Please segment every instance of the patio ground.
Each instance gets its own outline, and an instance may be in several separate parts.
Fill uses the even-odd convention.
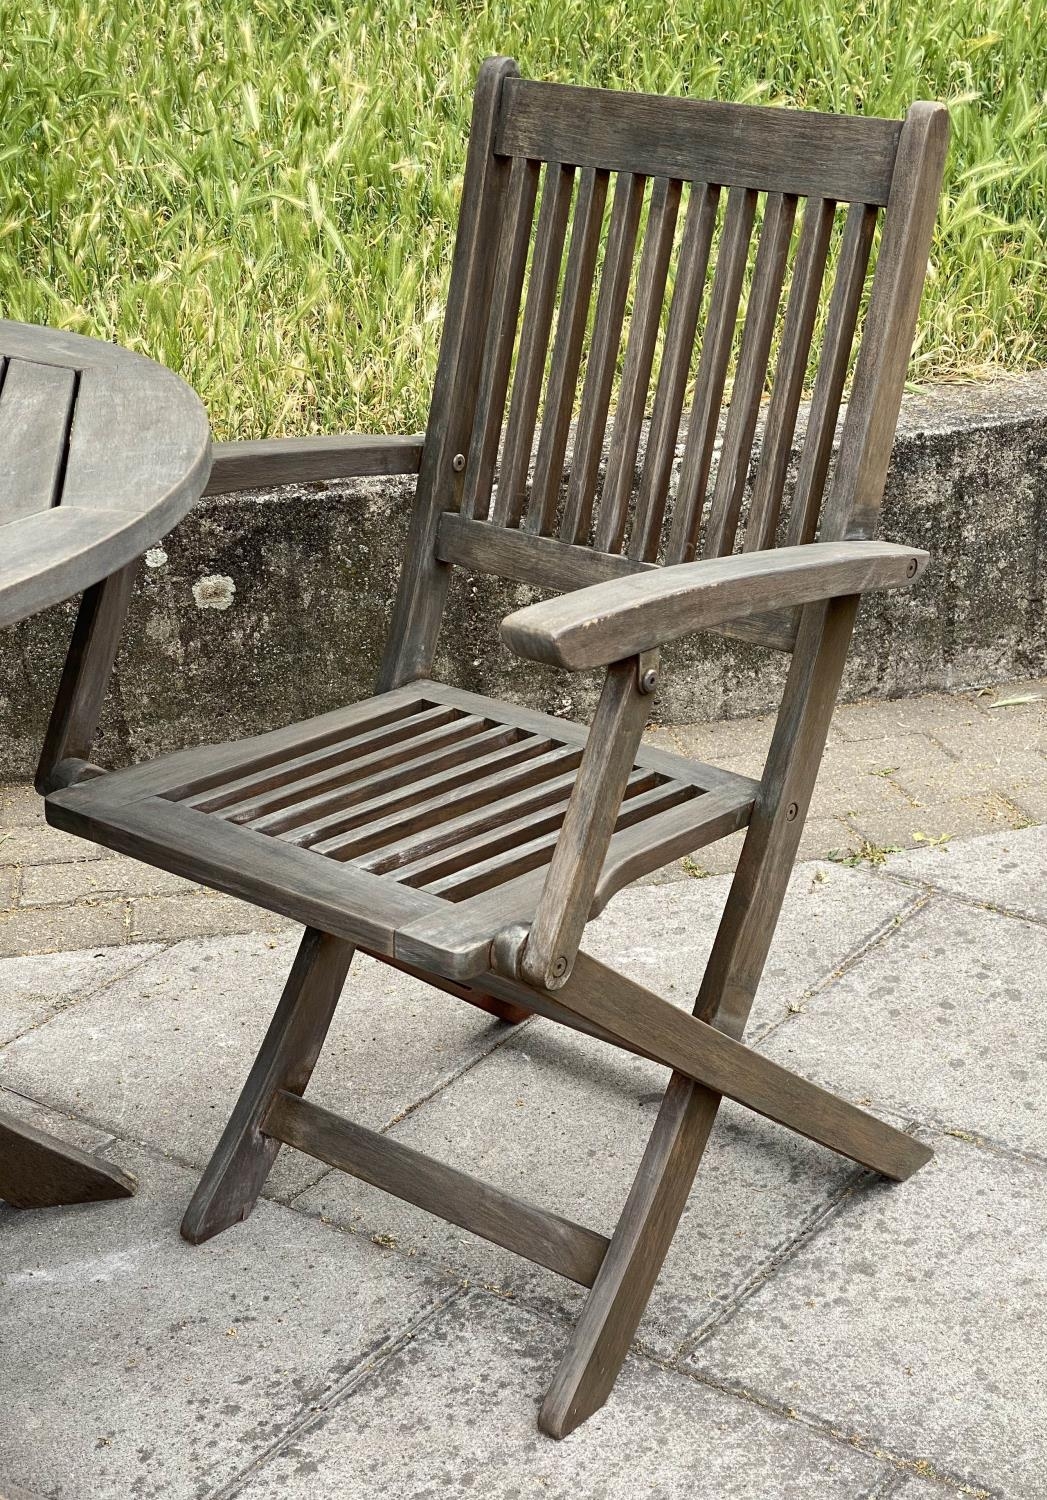
[[[931,1141],[933,1163],[897,1188],[733,1106],[725,1106],[673,1250],[613,1398],[562,1445],[537,1434],[535,1412],[582,1296],[579,1289],[290,1151],[282,1153],[263,1201],[247,1223],[196,1249],[178,1239],[177,1222],[258,1045],[296,943],[291,925],[78,843],[44,826],[28,789],[4,789],[0,845],[0,1104],[137,1172],[141,1191],[133,1201],[28,1214],[0,1208],[0,1497],[21,1487],[49,1500],[365,1497],[679,1497],[739,1500],[933,1500],[960,1494],[1039,1500],[1046,1494],[1047,1123],[1042,1084],[1047,1047],[1047,683],[1026,683],[976,696],[853,705],[839,710],[798,868],[747,1037],[762,1050]],[[360,958],[310,1091],[318,1102],[608,1233],[650,1130],[665,1070],[535,1020],[513,1029]],[[619,896],[591,931],[590,948],[684,1005],[693,994],[724,897],[736,839]],[[755,774],[769,724],[744,722],[658,732],[656,737]]]

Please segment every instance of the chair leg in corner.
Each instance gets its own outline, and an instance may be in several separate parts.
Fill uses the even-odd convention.
[[[304,935],[275,1014],[242,1093],[183,1218],[180,1234],[194,1245],[247,1218],[267,1180],[281,1143],[263,1133],[261,1125],[277,1091],[304,1093],[326,1037],[355,951],[351,944],[310,928]]]

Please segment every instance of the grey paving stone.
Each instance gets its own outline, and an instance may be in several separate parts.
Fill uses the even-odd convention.
[[[1047,1263],[1042,1252],[1047,1229],[1047,1172],[1042,1165],[939,1136],[934,1160],[902,1186],[878,1185],[859,1192],[727,1321],[700,1344],[691,1359],[696,1370],[776,1404],[827,1420],[839,1433],[924,1464],[938,1477],[958,1479],[1011,1500],[1040,1500],[1047,1491],[1047,1453],[1042,1440],[1047,1408],[1043,1371],[1047,1362]]]
[[[1047,829],[1046,825],[891,855],[885,868],[891,874],[919,881],[954,894],[1047,921]]]
[[[24,782],[0,782],[0,827],[7,827],[44,822],[43,801],[35,791],[31,784]]]
[[[394,1354],[362,1385],[254,1474],[240,1493],[244,1500],[362,1500],[367,1497],[509,1500],[577,1500],[580,1496],[611,1500],[694,1500],[695,1495],[751,1500],[870,1500],[885,1472],[878,1460],[825,1438],[798,1423],[636,1359],[628,1359],[610,1402],[565,1442],[555,1443],[536,1431],[536,1410],[555,1365],[559,1334],[521,1310],[476,1293],[467,1302],[429,1322],[409,1347]]]
[[[201,888],[168,872],[128,858],[112,858],[33,867],[24,871],[20,902],[24,906],[48,906],[71,901],[111,896],[126,896],[142,894],[193,893]]]
[[[32,865],[74,861],[95,860],[112,857],[111,852],[92,843],[50,827],[39,821],[27,825],[18,824],[0,829],[0,865]]]
[[[162,952],[101,995],[76,1006],[10,1044],[0,1055],[0,1073],[10,1087],[98,1121],[116,1131],[200,1167],[206,1163],[242,1086],[280,994],[297,946],[296,935],[188,939]],[[373,1127],[384,1125],[507,1035],[503,1024],[366,957],[357,957],[309,1094],[310,1098]],[[283,1152],[266,1189],[275,1196],[299,1191],[323,1169],[297,1153]]]
[[[0,1109],[31,1125],[83,1150],[92,1151],[112,1140],[111,1132],[72,1117],[50,1110],[23,1096],[4,1088],[0,1088]],[[3,1234],[4,1219],[0,1218],[0,1234]]]
[[[1047,1055],[1047,1013],[1041,1001],[1047,988],[1047,944],[1041,927],[938,897],[854,966],[840,981],[818,994],[761,1046],[769,1056],[838,1092],[921,1119],[981,1134],[1020,1148],[1047,1153],[1047,1119],[1043,1107],[1044,1059]]]
[[[804,995],[910,903],[911,894],[872,871],[848,868],[832,862],[809,862],[797,867],[793,874],[747,1033],[750,1040],[783,1018]],[[655,991],[692,1005],[730,886],[729,877],[693,879],[658,887],[630,887],[617,895],[599,919],[586,929],[585,948]]]
[[[37,953],[51,953],[84,948],[122,945],[128,940],[127,907],[122,901],[100,901],[50,908],[15,909],[0,914],[0,956],[14,956]]]
[[[540,1022],[535,1023],[392,1129],[392,1137],[511,1193],[610,1235],[618,1219],[653,1125],[669,1073],[656,1065]],[[821,1214],[855,1177],[853,1165],[730,1104],[725,1104],[679,1229],[638,1335],[645,1348],[670,1358],[727,1304],[787,1243]],[[548,1317],[573,1317],[582,1305],[584,1290],[550,1272],[341,1173],[333,1172],[295,1202],[296,1206],[411,1253],[421,1254],[471,1281],[524,1299]]]
[[[864,839],[884,850],[897,850],[963,840],[1023,826],[1028,820],[1017,806],[1002,794],[986,793],[968,797],[943,796],[932,801],[905,805],[891,811],[858,811],[848,821]]]
[[[948,732],[957,735],[960,743],[989,715],[979,700],[964,694],[927,694],[916,698],[879,700],[863,700],[849,704],[839,704],[834,712],[833,728],[840,737],[858,742],[890,739],[900,734],[927,733],[943,743],[951,743],[945,739]]]
[[[52,1500],[122,1500],[162,1495],[167,1500],[194,1500],[212,1494],[269,1445],[277,1434],[448,1293],[447,1286],[420,1268],[270,1203],[261,1203],[247,1222],[201,1247],[189,1247],[177,1235],[178,1216],[192,1183],[191,1175],[121,1141],[110,1153],[138,1175],[141,1189],[134,1199],[79,1208],[21,1213],[1,1209],[0,1342],[4,1352],[4,1411],[0,1426],[0,1474]]]
[[[0,1045],[27,1029],[41,1024],[69,1004],[97,993],[113,981],[160,951],[156,944],[141,944],[119,948],[109,947],[0,959]]]
[[[935,1482],[919,1478],[902,1479],[900,1485],[887,1491],[883,1500],[966,1500],[971,1494],[971,1488],[962,1484]]]
[[[130,903],[130,929],[134,940],[178,940],[182,938],[264,932],[272,933],[296,930],[294,924],[284,917],[235,898],[202,888],[196,894],[166,895],[133,898]]]

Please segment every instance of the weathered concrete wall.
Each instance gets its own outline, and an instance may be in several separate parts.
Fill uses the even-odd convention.
[[[98,755],[115,764],[206,739],[237,736],[316,713],[371,691],[403,549],[412,488],[411,482],[382,480],[288,488],[205,500],[150,557],[138,581]],[[844,688],[845,697],[896,696],[938,689],[954,690],[1047,670],[1043,567],[1047,556],[1047,372],[986,385],[941,387],[924,396],[907,397],[888,484],[881,534],[931,549],[934,563],[918,587],[865,600]],[[559,712],[587,713],[594,699],[594,682],[519,663],[497,644],[496,621],[537,594],[514,585],[457,574],[436,673],[474,690],[507,696]],[[711,637],[682,641],[667,651],[655,713],[664,723],[764,712],[776,702],[784,672],[783,657]],[[0,774],[27,775],[33,766],[71,625],[72,604],[0,634]]]

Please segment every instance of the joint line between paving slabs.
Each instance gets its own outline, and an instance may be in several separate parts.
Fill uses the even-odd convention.
[[[992,902],[982,901],[970,896],[935,885],[932,881],[922,880],[915,876],[884,870],[882,875],[898,884],[916,888],[922,891],[928,899],[937,899],[956,903],[962,906],[1020,921],[1039,927],[1047,927],[1047,919],[1030,912],[1022,911]]]
[[[707,1387],[729,1396],[748,1401],[765,1410],[802,1425],[828,1439],[892,1466],[897,1472],[894,1483],[883,1490],[875,1490],[869,1500],[889,1500],[906,1478],[916,1477],[948,1487],[973,1500],[1006,1500],[999,1488],[971,1481],[960,1475],[938,1467],[925,1457],[909,1455],[880,1445],[860,1432],[850,1431],[834,1425],[831,1420],[816,1413],[792,1406],[752,1390],[741,1384],[717,1378],[707,1371],[680,1367],[680,1373]]]
[[[0,1047],[0,1056],[6,1047],[28,1036],[87,1001],[101,999],[110,990],[139,971],[143,966],[160,957],[169,949],[176,946],[176,942],[143,942],[143,946],[148,946],[152,951],[104,982],[98,989],[92,989],[88,993],[76,996],[64,1004],[59,1004],[53,1012],[10,1037]],[[136,944],[121,943],[90,946],[82,951],[95,953],[109,947],[124,950]],[[30,958],[52,956],[48,954],[25,955]],[[79,950],[54,950],[58,952],[68,951],[74,952]]]
[[[861,1167],[850,1174],[833,1197],[804,1221],[795,1234],[781,1243],[724,1302],[699,1329],[682,1342],[677,1351],[676,1359],[689,1358],[712,1333],[723,1325],[773,1276],[822,1230],[861,1187],[876,1181],[874,1174]]]
[[[246,1484],[290,1443],[305,1435],[334,1409],[348,1399],[382,1369],[388,1360],[411,1342],[425,1326],[468,1295],[468,1288],[456,1286],[426,1308],[397,1332],[389,1335],[361,1354],[351,1369],[324,1394],[310,1402],[297,1418],[292,1418],[280,1435],[236,1475],[217,1490],[210,1493],[206,1500],[232,1500]]]
[[[861,941],[830,971],[804,991],[798,1005],[823,993],[844,977],[869,954],[885,944],[889,938],[902,930],[909,920],[925,908],[932,900],[932,892],[920,892],[898,912],[888,918]],[[758,1047],[801,1012],[789,1012],[749,1040],[748,1045]]]

